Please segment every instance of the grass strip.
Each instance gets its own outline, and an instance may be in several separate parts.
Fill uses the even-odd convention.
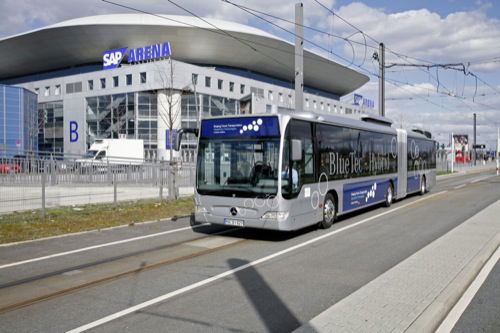
[[[41,217],[41,210],[32,210],[4,215],[0,215],[0,244],[41,238],[70,233],[93,230],[122,225],[131,225],[135,223],[189,215],[193,213],[194,205],[192,197],[173,201],[163,202],[156,200],[144,200],[124,202],[120,202],[115,210],[113,204],[104,204],[51,208],[46,210],[46,218]]]

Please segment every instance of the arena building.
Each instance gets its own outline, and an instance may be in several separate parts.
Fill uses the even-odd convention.
[[[38,144],[39,150],[79,155],[84,153],[96,138],[128,138],[143,139],[147,158],[169,158],[169,133],[179,127],[196,127],[200,117],[227,116],[238,114],[276,112],[281,109],[294,109],[294,45],[273,35],[252,27],[227,21],[208,19],[209,24],[194,17],[180,16],[156,16],[144,14],[118,14],[78,18],[6,38],[0,40],[0,83],[30,90],[38,95]],[[368,81],[368,77],[315,53],[304,50],[304,109],[319,112],[354,114],[368,111],[362,107],[340,103],[340,97],[350,94]],[[196,143],[192,139],[183,144],[183,159],[192,159]],[[22,133],[33,133],[33,129],[25,128]],[[25,123],[25,127],[33,127],[33,123]],[[25,140],[20,134],[18,140]]]

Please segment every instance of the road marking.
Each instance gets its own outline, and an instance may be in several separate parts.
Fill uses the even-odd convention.
[[[483,267],[477,276],[455,305],[448,314],[439,327],[436,331],[436,333],[446,333],[450,332],[454,327],[478,291],[485,281],[491,271],[494,267],[497,262],[500,258],[500,246],[496,251],[490,258]]]
[[[464,187],[468,184],[462,184],[460,185],[453,188],[454,189],[459,189]]]
[[[201,224],[196,226],[190,226],[176,229],[153,234],[126,239],[92,246],[54,254],[35,258],[25,260],[2,265],[0,265],[0,269],[17,266],[24,264],[35,262],[58,257],[87,251],[110,246],[122,244],[135,241],[161,236],[177,232],[194,229],[202,226],[206,226],[208,224]]]
[[[487,176],[481,177],[470,182],[472,185],[472,183],[476,183],[492,177],[493,177],[493,175],[489,175]]]
[[[87,324],[68,331],[68,333],[76,333],[86,331],[140,310],[164,301],[184,293],[221,279],[250,267],[260,264],[280,256],[312,244],[329,237],[363,224],[380,217],[386,215],[414,204],[448,192],[449,191],[446,190],[433,194],[387,211],[370,217],[320,236],[269,255],[265,257],[258,259],[234,269],[229,270],[212,277],[203,280],[152,299],[107,316]]]

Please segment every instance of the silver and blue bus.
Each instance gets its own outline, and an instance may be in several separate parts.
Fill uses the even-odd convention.
[[[192,132],[198,135],[198,145],[195,192],[195,222],[200,223],[291,231],[315,224],[323,228],[329,228],[338,216],[383,203],[388,207],[396,199],[401,199],[412,193],[425,193],[432,188],[436,180],[436,165],[435,144],[429,132],[418,130],[407,131],[393,128],[387,119],[375,116],[366,116],[359,120],[336,115],[305,113],[281,113],[272,115],[245,115],[228,118],[203,119],[199,130],[180,130],[176,142],[179,147],[183,132]]]

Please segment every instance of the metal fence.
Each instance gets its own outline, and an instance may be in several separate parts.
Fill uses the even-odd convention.
[[[102,203],[115,203],[125,200],[154,199],[170,199],[192,194],[195,175],[194,163],[183,163],[179,162],[172,164],[166,161],[150,161],[146,162],[122,159],[117,157],[104,162],[83,160],[79,157],[45,156],[33,156],[26,157],[0,158],[0,214],[26,210],[43,209],[53,207]]]

